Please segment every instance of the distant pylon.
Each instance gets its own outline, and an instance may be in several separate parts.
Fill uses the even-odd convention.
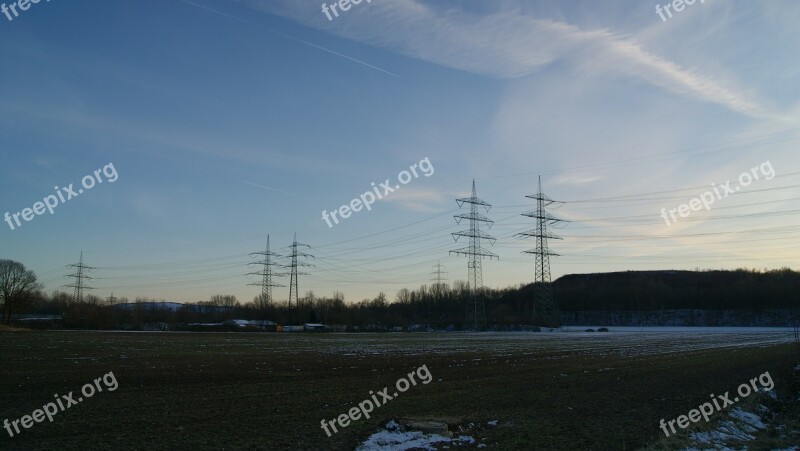
[[[469,247],[449,251],[454,254],[468,256],[468,275],[469,299],[466,310],[465,327],[467,327],[472,319],[475,330],[487,325],[484,297],[481,262],[483,257],[499,258],[497,255],[481,247],[481,239],[489,240],[493,245],[495,238],[480,231],[480,222],[486,222],[490,228],[494,221],[478,213],[478,206],[484,207],[488,213],[491,205],[478,198],[476,192],[475,181],[473,180],[471,197],[455,199],[460,209],[465,204],[470,204],[470,213],[455,215],[455,219],[458,224],[464,219],[469,219],[471,229],[452,233],[456,242],[462,236],[471,238]]]
[[[273,277],[282,276],[286,275],[282,273],[274,273],[272,267],[278,265],[271,259],[282,257],[278,254],[270,251],[270,238],[268,233],[266,247],[265,251],[252,253],[249,255],[262,257],[264,259],[257,262],[249,263],[252,265],[262,265],[261,271],[248,273],[248,275],[252,275],[261,276],[261,281],[248,284],[261,287],[261,295],[257,304],[260,309],[271,305],[273,301],[272,292],[272,287],[283,287],[283,285],[273,282]]]
[[[110,297],[107,297],[106,299],[109,305],[113,305],[115,304],[117,299],[113,294],[113,292],[112,291]]]
[[[295,302],[296,306],[299,306],[299,294],[298,275],[308,275],[308,273],[298,271],[298,267],[308,267],[313,265],[299,260],[299,259],[310,258],[314,258],[314,256],[310,254],[298,251],[298,247],[305,247],[310,248],[310,246],[302,243],[297,242],[295,233],[293,241],[289,247],[291,250],[291,264],[283,266],[291,269],[290,278],[289,308],[291,307],[292,295],[294,293]]]
[[[536,244],[534,249],[524,251],[522,252],[536,255],[535,268],[533,314],[534,322],[542,325],[556,327],[560,326],[560,313],[557,302],[553,295],[551,281],[550,256],[559,256],[548,248],[548,239],[562,239],[561,237],[548,231],[548,225],[566,221],[547,214],[546,207],[557,202],[542,193],[541,176],[539,176],[538,193],[534,195],[528,195],[524,197],[537,200],[537,208],[521,215],[536,219],[536,229],[516,234],[522,237],[532,237],[536,239]]]
[[[68,265],[67,267],[75,269],[75,273],[67,275],[66,277],[76,279],[71,285],[63,285],[65,287],[74,289],[73,302],[82,302],[83,298],[83,290],[90,290],[94,288],[85,286],[84,281],[93,279],[85,274],[87,272],[96,268],[83,265],[82,252],[81,250],[79,262],[75,264]]]
[[[443,292],[444,292],[447,284],[445,283],[447,279],[442,277],[444,275],[448,273],[446,271],[442,271],[442,267],[441,263],[437,261],[437,264],[434,266],[435,270],[431,274],[432,292],[436,301],[439,301]]]

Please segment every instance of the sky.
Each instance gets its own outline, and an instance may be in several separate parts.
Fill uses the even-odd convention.
[[[467,258],[449,252],[469,244],[450,235],[470,226],[452,216],[469,213],[454,200],[468,196],[474,179],[478,197],[493,206],[480,212],[495,222],[481,229],[497,239],[481,244],[500,258],[483,261],[483,283],[492,288],[533,282],[535,242],[514,235],[537,225],[522,213],[534,210],[539,175],[546,195],[559,202],[548,206],[548,213],[565,221],[550,226],[563,240],[550,240],[553,279],[567,274],[635,270],[798,267],[800,102],[800,3],[791,0],[764,2],[706,0],[662,13],[667,3],[632,1],[374,0],[331,11],[333,2],[282,0],[52,1],[0,17],[0,258],[16,260],[35,272],[47,291],[62,290],[81,254],[90,270],[92,295],[193,302],[207,300],[214,294],[232,294],[245,303],[259,293],[257,256],[270,236],[271,251],[286,255],[295,234],[312,258],[299,279],[299,290],[327,297],[340,290],[348,303],[430,283],[435,265],[441,263],[448,283],[467,278]],[[358,209],[326,221],[324,214],[345,205]],[[367,209],[353,199],[368,201],[374,184],[381,196]],[[288,287],[274,288],[275,300],[288,299]]]

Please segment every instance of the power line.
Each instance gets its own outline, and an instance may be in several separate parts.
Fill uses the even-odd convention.
[[[273,273],[272,267],[277,265],[271,260],[274,258],[281,258],[279,254],[270,251],[270,238],[268,233],[266,247],[265,251],[252,253],[249,255],[263,257],[263,261],[250,263],[253,264],[263,265],[261,272],[252,272],[247,275],[256,275],[262,278],[261,282],[247,284],[261,287],[261,293],[257,298],[256,304],[259,308],[263,309],[271,305],[273,301],[272,292],[272,287],[283,287],[283,285],[273,282],[273,276],[285,276],[285,274],[279,273]]]
[[[497,255],[481,247],[481,239],[487,240],[491,243],[497,240],[492,236],[480,231],[480,223],[487,223],[490,228],[493,221],[478,212],[478,206],[485,208],[487,213],[490,209],[491,205],[477,197],[475,183],[473,179],[471,197],[455,199],[459,208],[466,204],[470,204],[470,213],[455,215],[456,224],[460,224],[460,220],[469,219],[470,229],[452,233],[455,241],[460,237],[468,237],[470,242],[468,247],[450,251],[451,254],[468,256],[468,276],[469,296],[464,327],[469,327],[470,318],[472,318],[475,330],[487,325],[483,288],[482,269],[481,264],[483,257],[500,259]]]
[[[435,267],[436,269],[431,273],[432,289],[435,300],[440,300],[443,293],[447,287],[446,283],[447,279],[442,276],[447,275],[447,271],[442,271],[442,266],[439,260]]]
[[[298,267],[307,267],[314,266],[301,260],[308,258],[314,258],[314,256],[310,254],[298,251],[298,247],[305,247],[310,249],[310,246],[302,243],[297,242],[295,233],[292,244],[288,247],[291,249],[291,263],[283,267],[290,268],[290,291],[289,295],[288,306],[291,307],[292,297],[294,291],[295,302],[296,306],[299,306],[299,290],[298,275],[310,275],[307,273],[298,271]]]
[[[658,162],[678,157],[682,154],[693,153],[696,155],[707,155],[772,144],[778,144],[795,140],[800,139],[800,136],[793,136],[776,141],[750,143],[725,149],[702,152],[697,152],[706,149],[713,149],[774,136],[787,133],[800,131],[800,128],[794,128],[772,133],[734,140],[721,143],[694,147],[681,150],[641,156],[624,159],[609,161],[602,163],[571,167],[560,170],[549,170],[540,172],[546,174],[561,174],[589,169],[606,169],[617,168],[627,166],[631,163],[636,164],[643,162],[648,163]],[[508,178],[512,177],[538,175],[534,172],[522,172],[515,173],[482,177],[476,179]]]
[[[73,301],[77,303],[83,301],[83,290],[92,290],[93,288],[84,285],[84,280],[91,280],[92,278],[85,273],[96,268],[94,268],[83,264],[82,256],[83,252],[81,250],[79,262],[75,264],[68,265],[68,267],[75,269],[75,273],[65,277],[71,277],[76,280],[70,285],[64,285],[64,287],[70,288],[74,288]]]
[[[558,305],[553,295],[551,283],[550,257],[559,255],[549,250],[548,239],[562,239],[561,237],[548,231],[548,225],[564,221],[551,215],[546,211],[546,207],[556,202],[544,194],[542,190],[541,177],[539,175],[538,192],[534,195],[524,196],[537,201],[537,206],[535,210],[521,214],[536,220],[536,225],[535,229],[517,234],[518,236],[536,239],[536,245],[534,249],[522,252],[536,255],[535,265],[533,315],[534,322],[547,326],[558,327],[560,323],[560,315]]]

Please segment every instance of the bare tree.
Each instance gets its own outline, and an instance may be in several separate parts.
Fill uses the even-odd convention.
[[[234,295],[213,295],[210,300],[210,304],[212,305],[224,307],[236,307],[239,303]]]
[[[253,304],[257,310],[265,310],[271,306],[268,297],[264,293],[260,293],[253,298]]]
[[[41,284],[37,282],[37,276],[31,271],[26,269],[24,265],[18,262],[11,260],[0,260],[0,299],[2,299],[4,305],[3,312],[3,319],[6,325],[10,325],[11,317],[12,312],[23,302],[29,298],[39,290],[43,288]]]
[[[302,303],[308,306],[313,308],[313,306],[317,298],[316,297],[313,291],[314,290],[309,290],[308,292],[307,290],[305,297],[301,299]]]
[[[408,289],[404,288],[401,289],[397,291],[396,298],[397,302],[403,304],[409,304],[411,301],[411,293]]]

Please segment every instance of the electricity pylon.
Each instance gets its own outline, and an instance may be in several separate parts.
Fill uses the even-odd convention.
[[[490,235],[480,231],[480,223],[487,223],[490,228],[494,222],[477,211],[479,206],[485,208],[487,213],[490,209],[491,205],[477,197],[475,183],[473,179],[471,197],[455,199],[460,209],[465,204],[470,204],[470,213],[455,215],[456,224],[460,224],[461,220],[468,219],[470,223],[470,229],[452,233],[455,241],[460,237],[468,237],[470,242],[468,247],[450,251],[451,254],[468,256],[468,278],[469,298],[466,311],[465,327],[467,327],[472,319],[475,330],[487,325],[484,297],[481,262],[484,257],[500,259],[497,255],[481,247],[481,239],[487,240],[493,244],[496,239]]]
[[[84,281],[93,279],[85,273],[96,268],[94,268],[83,264],[82,256],[82,252],[81,250],[79,262],[75,264],[68,265],[67,267],[75,269],[75,273],[65,276],[69,278],[71,277],[76,280],[70,285],[63,285],[65,287],[74,289],[73,302],[82,302],[83,298],[83,290],[90,290],[94,288],[85,286]]]
[[[441,276],[448,274],[446,271],[442,271],[442,267],[441,263],[437,261],[437,265],[434,266],[435,270],[431,274],[432,289],[431,290],[435,300],[439,302],[447,284],[445,283],[447,279]]]
[[[291,263],[283,266],[291,269],[290,276],[290,283],[289,306],[291,308],[292,294],[294,292],[296,306],[299,306],[299,296],[298,275],[308,275],[308,273],[298,271],[298,267],[309,267],[314,265],[298,260],[299,259],[310,258],[314,258],[314,256],[310,254],[298,251],[298,247],[306,247],[310,249],[310,246],[302,243],[297,242],[295,232],[293,242],[289,247],[291,250]]]
[[[273,262],[273,258],[282,258],[279,254],[270,251],[270,239],[268,234],[265,251],[252,253],[249,255],[262,257],[263,260],[250,263],[252,265],[262,265],[261,271],[248,273],[250,275],[261,276],[261,282],[254,282],[247,285],[261,286],[261,294],[258,298],[257,306],[262,309],[271,305],[273,300],[272,295],[272,287],[283,287],[285,286],[274,282],[272,277],[285,276],[285,273],[274,273],[272,268],[278,264]]]
[[[536,239],[536,248],[522,252],[536,255],[535,268],[533,318],[534,322],[542,325],[556,327],[560,326],[560,312],[552,291],[550,265],[550,256],[559,256],[548,248],[548,239],[562,239],[561,237],[548,231],[548,225],[567,221],[552,216],[546,211],[546,207],[557,202],[545,195],[542,190],[541,177],[539,175],[538,193],[534,195],[525,195],[526,198],[537,200],[537,208],[521,215],[536,219],[536,228],[529,231],[518,233],[517,236]]]

